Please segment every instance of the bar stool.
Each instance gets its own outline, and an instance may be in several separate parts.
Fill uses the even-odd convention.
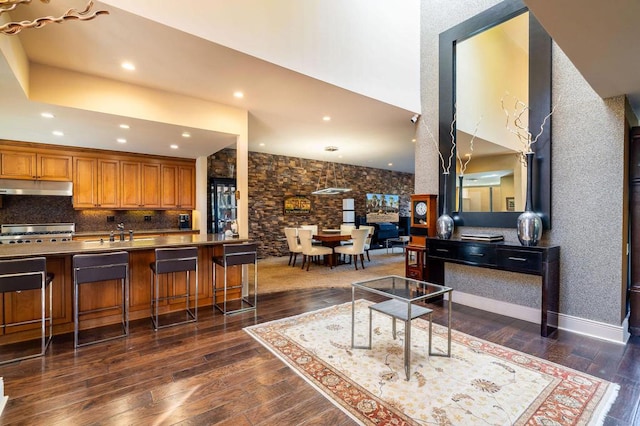
[[[128,271],[129,261],[129,252],[117,252],[97,254],[73,255],[74,290],[74,348],[107,341],[128,336],[129,332],[128,306],[129,302],[129,275]],[[121,314],[122,334],[90,341],[79,343],[80,316],[115,308],[120,308]],[[81,311],[79,306],[80,294],[80,289],[88,284],[120,279],[121,283],[121,299],[120,304]]]
[[[2,293],[2,323],[3,335],[7,327],[24,325],[41,322],[41,335],[40,352],[33,354],[22,356],[0,361],[0,365],[31,358],[43,356],[52,339],[52,282],[55,275],[46,272],[46,259],[42,257],[0,261],[0,293]],[[41,290],[41,317],[37,319],[17,322],[6,322],[6,315],[4,294],[12,292],[18,293],[29,290]],[[46,287],[49,287],[49,304],[48,308],[49,315],[46,314]],[[46,335],[47,327],[49,333]]]
[[[227,244],[223,245],[223,255],[212,257],[213,265],[213,288],[214,306],[226,315],[256,309],[257,303],[257,243],[241,243],[237,244]],[[228,279],[228,266],[241,266],[241,277],[239,285],[229,286]],[[218,266],[224,268],[223,300],[221,305],[217,302],[217,297],[219,290],[216,284],[216,271]],[[253,300],[250,300],[248,271],[245,277],[244,265],[254,264],[253,295]],[[241,295],[239,299],[228,300],[228,290],[241,289]],[[239,303],[239,307],[232,309],[227,308],[227,302]],[[247,283],[247,292],[245,295],[244,288],[245,278]]]
[[[154,329],[157,331],[158,329],[197,321],[198,305],[198,251],[196,247],[187,247],[183,248],[164,248],[155,250],[155,262],[151,263],[150,267],[152,271],[151,284],[151,317]],[[158,308],[159,302],[167,300],[184,298],[186,307],[186,320],[182,321],[176,321],[161,325],[160,326]],[[172,273],[173,282],[171,295],[168,295],[168,287],[166,296],[160,296],[159,283],[159,278],[160,274],[167,274]],[[185,293],[180,294],[176,294],[175,272],[186,272],[186,288]],[[195,305],[193,309],[190,308],[190,272],[195,270]]]

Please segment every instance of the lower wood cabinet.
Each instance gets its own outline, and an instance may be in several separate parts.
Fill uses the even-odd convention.
[[[85,311],[90,309],[99,311],[83,316],[81,324],[82,329],[98,327],[109,324],[118,324],[121,320],[121,315],[118,309],[112,307],[117,305],[121,299],[121,285],[119,280],[108,281],[83,285],[79,297],[80,310]],[[55,274],[53,284],[53,303],[54,335],[73,331],[73,285],[72,256],[47,257],[47,271]],[[150,318],[150,288],[152,276],[150,266],[155,257],[155,250],[131,250],[130,257],[129,320]],[[39,290],[25,292],[4,294],[4,304],[0,308],[0,312],[7,320],[12,322],[32,320],[40,317],[41,309],[40,300],[41,294]],[[211,246],[200,246],[198,250],[198,306],[213,310],[212,260],[213,255],[222,255],[222,244]],[[40,335],[40,323],[10,327],[0,339],[4,343],[27,340]],[[186,284],[185,273],[160,275],[160,295],[167,296],[169,291],[184,293]],[[184,299],[177,299],[173,301],[164,301],[160,306],[160,314],[184,310]],[[241,266],[231,266],[228,270],[228,278],[233,285],[242,281]],[[218,268],[216,279],[216,287],[223,288],[224,283],[223,268]],[[191,290],[192,298],[191,303],[195,303],[195,278],[192,274]],[[228,299],[241,298],[240,289],[228,293]],[[221,291],[217,299],[222,302]]]

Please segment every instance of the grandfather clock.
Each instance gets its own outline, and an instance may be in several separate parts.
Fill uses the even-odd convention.
[[[426,237],[436,236],[437,199],[437,195],[419,194],[415,194],[411,196],[410,206],[411,208],[410,227],[409,229],[410,241],[405,250],[405,277],[412,278],[418,280],[423,280],[427,277],[426,270]]]
[[[411,195],[411,209],[410,228],[409,232],[410,238],[410,244],[424,247],[426,244],[426,237],[431,237],[436,235],[437,205],[437,195],[421,194]]]

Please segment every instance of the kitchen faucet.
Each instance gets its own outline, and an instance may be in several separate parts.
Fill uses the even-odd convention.
[[[124,241],[125,240],[124,231],[124,223],[122,222],[117,225],[117,229],[119,230],[120,234],[120,241]]]

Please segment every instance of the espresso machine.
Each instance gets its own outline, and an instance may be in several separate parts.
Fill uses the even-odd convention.
[[[179,214],[179,229],[191,229],[190,215],[188,214]]]

